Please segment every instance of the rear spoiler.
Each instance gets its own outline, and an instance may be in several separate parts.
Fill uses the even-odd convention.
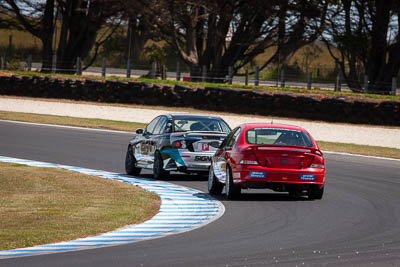
[[[227,133],[216,132],[206,131],[189,131],[185,132],[181,132],[173,133],[171,135],[175,137],[182,136],[186,137],[202,135],[200,136],[213,136],[226,137],[227,135]]]
[[[309,153],[316,154],[321,156],[324,154],[318,149],[305,147],[295,146],[290,146],[284,145],[286,146],[278,145],[267,145],[265,146],[259,145],[248,146],[248,150],[270,150],[272,151],[277,150],[296,151],[296,152]]]

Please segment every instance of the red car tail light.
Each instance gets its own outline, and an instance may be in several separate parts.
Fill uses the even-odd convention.
[[[259,165],[259,164],[256,157],[253,153],[243,153],[243,158],[240,160],[239,164],[246,165]]]
[[[311,163],[310,168],[314,168],[325,169],[325,167],[324,162],[322,157],[315,155]]]

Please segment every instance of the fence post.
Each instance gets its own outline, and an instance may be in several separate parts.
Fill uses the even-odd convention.
[[[130,59],[128,56],[127,63],[127,68],[126,77],[129,78],[131,77],[131,64]]]
[[[128,23],[128,47],[127,64],[127,68],[126,77],[129,78],[131,77],[131,59],[130,61],[131,56],[131,52],[132,34],[132,28],[131,21],[129,18]]]
[[[246,67],[245,78],[245,83],[246,87],[248,84],[249,76],[249,72],[247,68]]]
[[[80,57],[77,57],[76,62],[76,75],[79,75],[83,74],[81,72],[81,62]]]
[[[307,79],[307,89],[310,90],[311,90],[312,84],[312,73],[310,72],[308,72]]]
[[[285,87],[285,72],[283,68],[281,69],[280,82],[281,83],[280,86],[281,88]]]
[[[3,70],[7,69],[7,52],[4,52],[4,54],[2,58],[2,68]]]
[[[176,80],[179,81],[180,81],[181,77],[180,67],[180,63],[181,62],[177,61],[176,74]]]
[[[368,91],[368,75],[365,75],[364,78],[364,86],[363,87],[364,93],[367,93]]]
[[[166,68],[164,64],[161,66],[161,78],[162,80],[166,80],[167,76],[166,78]]]
[[[53,74],[57,72],[57,55],[55,54],[53,55],[52,64],[52,69],[51,71]]]
[[[29,55],[28,58],[27,67],[27,71],[30,72],[31,72],[32,68],[32,55]]]
[[[254,85],[257,86],[259,85],[259,67],[257,66],[255,70],[255,78]]]
[[[11,35],[9,35],[9,43],[8,52],[11,58],[13,55],[13,36]]]
[[[341,78],[341,73],[339,72],[337,76],[336,84],[335,89],[335,91],[341,92],[342,83]]]
[[[102,57],[102,70],[101,75],[102,77],[106,77],[106,58],[104,57]]]
[[[228,82],[230,84],[232,84],[233,80],[233,70],[232,66],[229,66],[228,71],[228,77],[229,75]]]
[[[152,63],[151,78],[152,79],[156,79],[156,72],[157,66],[157,62],[153,61]]]
[[[202,69],[202,82],[205,82],[206,81],[207,73],[207,66],[204,65]]]
[[[397,85],[397,81],[396,77],[392,77],[392,95],[394,96],[396,95]]]

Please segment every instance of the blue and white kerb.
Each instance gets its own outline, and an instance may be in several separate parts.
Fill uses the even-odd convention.
[[[123,244],[162,237],[167,235],[179,233],[201,227],[217,219],[223,215],[225,209],[223,205],[218,201],[212,199],[207,195],[199,191],[192,189],[160,181],[103,171],[35,161],[0,156],[0,161],[14,163],[23,164],[31,166],[59,168],[104,178],[122,181],[135,186],[138,186],[159,195],[161,199],[161,205],[159,213],[149,220],[141,224],[128,226],[114,231],[95,236],[69,241],[24,248],[0,251],[0,259],[5,258],[23,256],[28,256],[51,253],[72,251],[93,248]]]

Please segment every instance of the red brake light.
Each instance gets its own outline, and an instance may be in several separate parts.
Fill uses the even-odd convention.
[[[239,164],[246,165],[259,165],[259,164],[256,157],[253,153],[243,153],[243,158],[240,160]]]
[[[310,168],[316,168],[325,169],[325,167],[324,162],[322,157],[320,156],[315,155],[310,165]]]
[[[181,142],[177,141],[175,144],[176,149],[177,148],[180,148],[181,146]]]

